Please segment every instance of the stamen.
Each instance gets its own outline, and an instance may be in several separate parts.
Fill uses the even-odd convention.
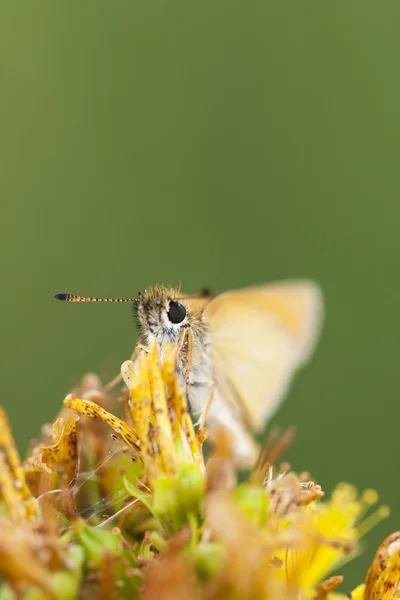
[[[384,504],[383,506],[379,507],[376,511],[369,516],[356,527],[359,537],[363,536],[380,522],[390,516],[390,508]]]

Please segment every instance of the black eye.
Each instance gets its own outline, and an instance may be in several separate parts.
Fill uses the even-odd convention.
[[[185,318],[186,314],[186,310],[184,306],[178,302],[174,301],[171,301],[169,306],[168,317],[171,322],[172,323],[177,324],[182,322]]]

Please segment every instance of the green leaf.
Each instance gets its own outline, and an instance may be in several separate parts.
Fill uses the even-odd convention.
[[[153,504],[152,497],[141,490],[130,481],[129,481],[124,474],[124,484],[125,488],[129,494],[133,497],[138,499],[153,515],[157,517],[157,516],[153,509]]]

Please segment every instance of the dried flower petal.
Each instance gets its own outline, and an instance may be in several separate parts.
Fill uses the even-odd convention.
[[[387,537],[378,550],[371,566],[368,572],[365,583],[365,600],[394,600],[400,597],[400,532],[396,532]]]
[[[47,446],[38,445],[34,450],[32,455],[25,461],[24,466],[26,473],[35,470],[48,473],[56,473],[65,477],[67,485],[73,479],[76,474],[77,464],[77,418],[72,418],[65,422],[64,418],[59,418],[53,425],[53,438],[54,444]]]
[[[138,447],[138,439],[136,433],[123,421],[110,413],[93,402],[76,398],[69,394],[64,400],[65,406],[89,418],[99,418],[113,429],[116,435],[130,447],[137,449]]]
[[[168,345],[164,350],[163,376],[169,393],[169,398],[170,408],[175,417],[173,424],[176,440],[181,439],[182,435],[189,449],[191,457],[200,468],[204,469],[204,463],[201,451],[201,447],[195,433],[193,424],[188,411],[186,401],[180,388],[178,378],[176,374],[176,352],[174,346]]]
[[[37,505],[26,482],[25,474],[11,432],[8,420],[4,409],[0,406],[0,495],[3,499],[10,513],[12,519],[18,521],[33,519],[37,517],[38,512]]]

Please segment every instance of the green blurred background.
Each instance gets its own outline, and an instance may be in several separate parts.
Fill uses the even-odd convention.
[[[179,283],[189,292],[206,285],[221,290],[287,277],[311,277],[320,282],[326,295],[327,319],[320,347],[310,366],[298,376],[287,401],[274,420],[280,425],[297,424],[298,436],[287,457],[296,469],[309,469],[328,492],[339,479],[379,490],[382,501],[392,506],[392,517],[370,534],[367,552],[345,570],[347,591],[363,576],[375,549],[386,534],[400,528],[398,465],[398,339],[400,334],[398,269],[400,207],[399,203],[400,81],[398,76],[400,3],[359,0],[327,2],[207,0],[195,3],[185,0],[54,2],[5,2],[0,10],[1,120],[1,327],[2,395],[21,449],[58,410],[65,393],[89,369],[108,377],[129,356],[136,334],[128,305],[64,305],[53,300],[53,293],[63,291],[89,295],[130,296],[154,282]]]

